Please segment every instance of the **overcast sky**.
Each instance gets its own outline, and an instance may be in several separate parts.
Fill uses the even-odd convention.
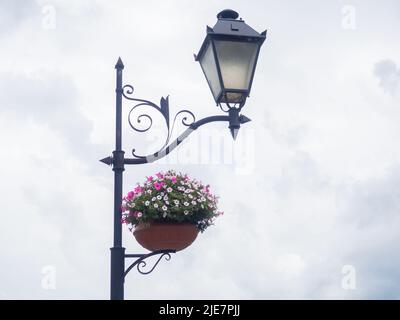
[[[200,68],[193,58],[204,38],[207,25],[214,26],[217,12],[227,8],[235,9],[245,21],[258,31],[268,30],[267,39],[262,48],[251,94],[242,112],[253,121],[243,125],[234,144],[226,124],[211,124],[200,129],[168,157],[152,165],[128,166],[124,174],[124,193],[147,176],[161,170],[175,169],[207,182],[220,197],[220,209],[226,213],[187,249],[160,263],[152,275],[144,276],[132,271],[126,278],[126,299],[266,299],[270,298],[311,299],[400,298],[400,258],[398,252],[400,237],[400,5],[398,1],[169,1],[0,0],[0,264],[0,299],[109,299],[109,249],[112,245],[113,197],[113,171],[98,160],[109,155],[114,148],[115,64],[120,55],[125,63],[124,83],[135,86],[135,96],[158,103],[161,97],[169,95],[171,115],[186,107],[198,117],[223,114],[216,106]],[[130,131],[127,120],[130,103],[124,101],[124,148],[128,156],[133,147],[143,155],[162,146],[165,132],[159,117],[153,131],[141,134]],[[129,253],[145,252],[124,226],[124,243]],[[178,124],[175,134],[184,130]]]

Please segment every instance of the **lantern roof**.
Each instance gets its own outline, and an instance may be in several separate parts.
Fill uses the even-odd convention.
[[[213,28],[207,26],[207,35],[197,55],[195,55],[195,60],[198,61],[201,56],[206,48],[209,39],[214,38],[222,40],[235,40],[246,39],[246,41],[259,41],[261,45],[265,40],[267,31],[266,30],[260,33],[256,31],[248,25],[245,22],[242,18],[236,19],[240,16],[236,11],[227,9],[220,12],[217,16],[218,20]]]

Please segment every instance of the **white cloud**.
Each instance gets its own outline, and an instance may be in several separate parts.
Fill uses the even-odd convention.
[[[383,89],[384,91],[394,95],[399,91],[400,85],[400,70],[397,66],[395,62],[391,60],[383,60],[375,64],[374,73],[379,80],[379,84]]]
[[[125,60],[124,82],[134,84],[136,96],[158,102],[161,96],[170,95],[171,113],[187,107],[199,117],[222,113],[214,104],[202,72],[192,56],[198,49],[205,35],[205,24],[213,26],[218,10],[232,6],[256,30],[268,29],[268,37],[262,50],[250,98],[242,112],[253,120],[241,128],[236,143],[217,146],[213,152],[239,148],[233,163],[176,163],[172,154],[166,162],[125,168],[125,191],[149,174],[170,168],[186,172],[210,184],[221,197],[221,208],[226,213],[188,249],[173,256],[170,262],[162,261],[151,276],[129,273],[126,283],[126,298],[255,298],[397,298],[400,260],[396,259],[399,230],[398,170],[399,150],[398,66],[394,60],[399,55],[397,3],[388,0],[377,4],[355,2],[356,26],[351,30],[342,29],[342,3],[254,1],[219,2],[151,1],[141,2],[61,1],[1,1],[0,8],[2,49],[0,53],[0,120],[1,198],[0,249],[4,272],[0,275],[0,297],[8,299],[108,298],[109,253],[112,237],[112,171],[98,161],[112,152],[114,137],[114,65],[119,55]],[[155,142],[129,130],[125,121],[123,145],[128,154],[132,148],[143,151]],[[179,147],[179,156],[193,156],[193,144],[204,154],[210,153],[210,145],[202,142],[202,128]],[[353,265],[357,275],[357,290],[345,290],[341,287],[343,265]],[[43,266],[55,266],[57,280],[55,291],[41,288]],[[42,28],[43,5],[54,5],[57,20],[55,29]],[[129,252],[143,252],[125,228],[124,241]],[[209,130],[222,138],[231,136],[226,125],[216,124]],[[126,118],[130,106],[127,102],[124,108]]]

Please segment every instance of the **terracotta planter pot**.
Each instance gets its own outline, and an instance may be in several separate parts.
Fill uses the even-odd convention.
[[[173,249],[177,251],[181,250],[191,245],[196,238],[199,231],[195,225],[188,223],[173,223],[153,222],[143,224],[141,223],[134,228],[133,234],[140,245],[151,251],[166,249]]]

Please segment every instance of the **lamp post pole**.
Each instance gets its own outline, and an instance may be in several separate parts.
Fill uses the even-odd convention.
[[[124,66],[120,57],[115,67],[116,71],[116,132],[115,151],[113,151],[114,190],[114,235],[113,246],[111,249],[111,282],[110,295],[112,300],[124,300],[124,283],[125,261],[125,249],[122,245],[122,230],[121,217],[122,195],[123,182],[124,160],[124,151],[122,151],[122,71]]]

